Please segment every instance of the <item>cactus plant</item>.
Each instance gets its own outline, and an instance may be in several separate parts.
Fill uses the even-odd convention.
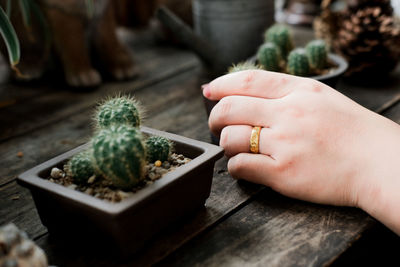
[[[271,42],[275,44],[279,49],[282,57],[284,59],[286,59],[289,53],[293,48],[293,43],[292,36],[290,30],[287,26],[280,24],[276,24],[268,28],[268,29],[265,33],[265,42]]]
[[[245,61],[232,66],[228,69],[228,73],[232,73],[246,70],[261,69],[261,70],[263,69],[261,65],[250,63],[252,62]]]
[[[158,160],[162,162],[168,160],[168,158],[171,152],[172,147],[172,143],[166,138],[159,136],[151,136],[146,140],[147,158],[149,162],[154,162]]]
[[[289,57],[288,55],[287,70],[289,74],[300,76],[305,76],[309,75],[310,71],[310,68],[307,55],[305,49],[303,48],[297,48],[290,52]]]
[[[73,178],[74,182],[79,183],[86,183],[90,177],[94,174],[94,170],[92,162],[92,153],[89,149],[89,151],[84,151],[80,153],[77,154],[70,159],[66,167],[67,173],[67,174]]]
[[[321,40],[313,40],[308,43],[306,47],[306,50],[309,61],[311,67],[315,69],[322,69],[326,66],[327,60],[327,47],[325,41]]]
[[[146,154],[145,145],[140,130],[131,126],[122,124],[123,125],[112,125],[107,129],[102,129],[93,138],[91,142],[93,150],[93,159],[95,170],[99,173],[106,179],[112,182],[114,186],[123,189],[130,189],[144,179]]]
[[[130,97],[126,96],[119,96],[107,100],[101,105],[99,106],[95,115],[95,120],[98,128],[106,128],[114,124],[127,124],[134,127],[139,127],[141,122],[141,109],[137,101]]]
[[[280,69],[280,63],[281,59],[279,50],[277,46],[273,43],[271,42],[267,42],[260,46],[260,47],[257,54],[257,59],[260,64],[267,70],[272,71],[279,71]]]

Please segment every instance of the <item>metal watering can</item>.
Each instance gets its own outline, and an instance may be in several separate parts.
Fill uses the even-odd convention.
[[[263,33],[267,27],[274,23],[274,0],[193,0],[193,12],[194,30],[174,14],[167,8],[163,6],[157,10],[157,16],[161,23],[172,31],[177,39],[190,48],[200,57],[205,64],[210,77],[215,77],[227,72],[227,68],[232,65],[245,60],[256,53],[258,47],[263,41]]]

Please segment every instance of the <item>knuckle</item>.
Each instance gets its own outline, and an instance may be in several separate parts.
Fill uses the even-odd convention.
[[[217,104],[215,113],[216,117],[217,120],[221,121],[225,121],[227,117],[228,117],[232,107],[232,102],[230,97],[223,97],[220,102]]]
[[[248,71],[244,71],[244,74],[242,84],[242,88],[243,90],[247,90],[251,88],[254,82],[257,78],[260,72],[261,71],[255,70],[246,70]]]

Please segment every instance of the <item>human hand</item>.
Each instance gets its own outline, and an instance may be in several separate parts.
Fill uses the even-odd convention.
[[[259,70],[251,70],[224,75],[204,87],[203,95],[211,100],[220,100],[210,114],[209,125],[212,132],[220,137],[220,145],[224,148],[229,159],[228,169],[232,176],[268,186],[287,196],[318,203],[362,207],[374,216],[378,216],[382,207],[379,203],[383,201],[382,192],[390,192],[394,185],[400,188],[400,172],[397,161],[400,151],[400,127],[395,123],[366,109],[335,90],[315,80]],[[251,154],[249,150],[249,140],[253,126],[263,126],[260,135],[259,154]],[[397,212],[400,208],[400,199]]]

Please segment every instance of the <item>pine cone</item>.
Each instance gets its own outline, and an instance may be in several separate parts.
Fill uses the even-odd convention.
[[[334,50],[346,57],[350,66],[347,75],[362,74],[362,75],[373,74],[384,74],[389,72],[396,66],[398,58],[400,54],[400,30],[393,23],[393,11],[390,5],[390,1],[385,0],[377,1],[379,0],[372,1],[361,0],[349,2],[349,7],[341,16],[341,25],[333,44]]]
[[[322,17],[324,13],[320,17],[330,28],[329,34],[325,34],[325,39],[329,38],[332,42],[332,49],[346,58],[349,62],[349,69],[346,74],[347,76],[358,75],[368,77],[368,74],[374,74],[374,76],[381,74],[386,74],[392,70],[396,65],[400,55],[400,28],[394,24],[393,11],[389,0],[349,0],[345,10],[335,13],[332,12],[328,13],[335,20],[328,21]],[[328,7],[322,10],[330,9]]]

